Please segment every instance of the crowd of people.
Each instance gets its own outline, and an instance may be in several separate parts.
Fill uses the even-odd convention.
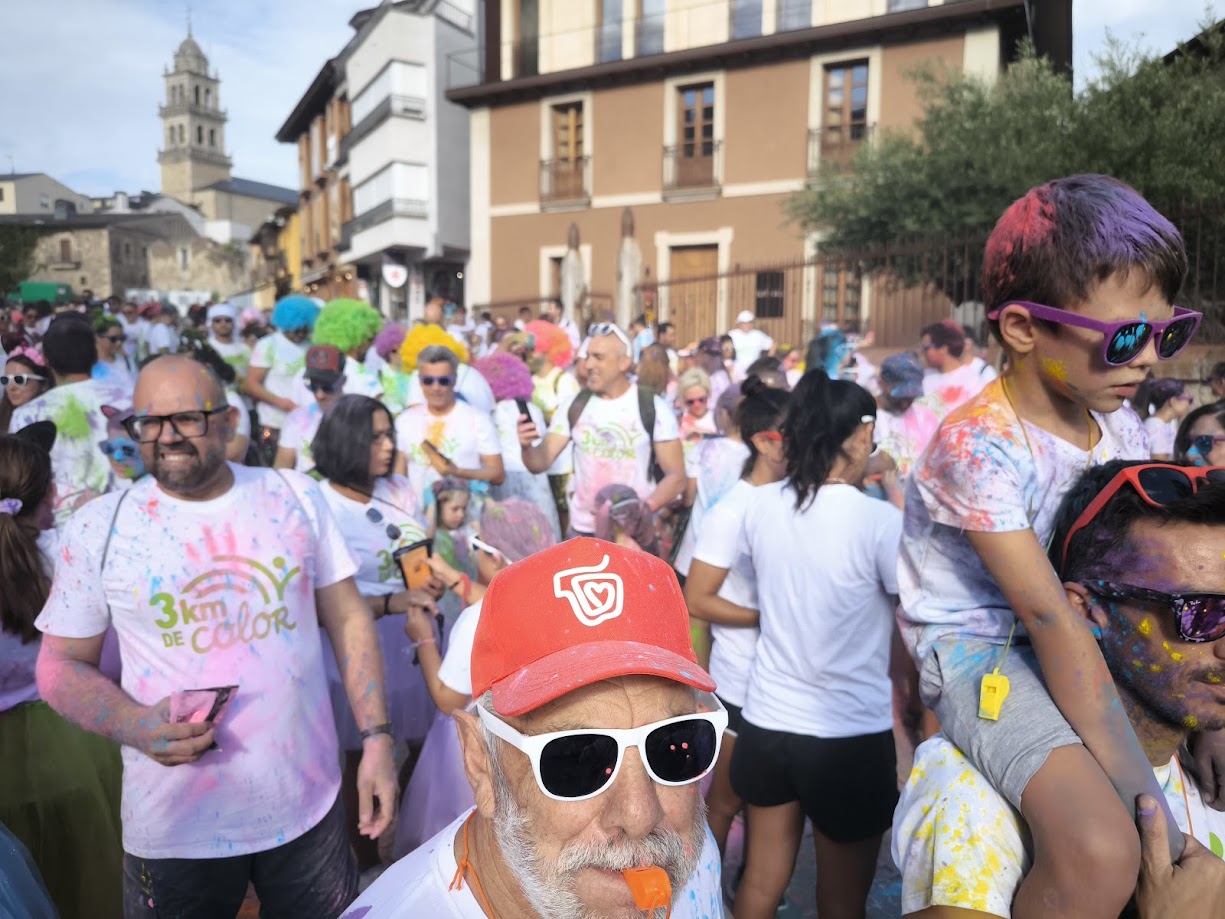
[[[219,302],[185,310],[110,300],[0,314],[0,915],[233,917],[253,895],[266,917],[585,916],[772,917],[784,902],[806,827],[811,824],[821,919],[862,918],[886,835],[902,878],[903,915],[1187,919],[1218,915],[1225,885],[1225,588],[1225,362],[1200,382],[1161,374],[1195,336],[1201,316],[1175,305],[1187,268],[1179,232],[1129,187],[1102,176],[1072,176],[1032,189],[1002,215],[986,246],[982,329],[946,320],[920,329],[913,349],[884,354],[850,329],[824,328],[808,343],[778,343],[744,310],[728,332],[681,346],[672,323],[597,317],[584,329],[556,303],[511,317],[477,316],[437,297],[412,324],[389,322],[364,301],[285,296],[267,316]],[[908,782],[899,785],[898,734],[918,744]],[[745,826],[741,863],[724,865],[737,821]]]

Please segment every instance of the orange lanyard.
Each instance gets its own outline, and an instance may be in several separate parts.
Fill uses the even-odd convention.
[[[475,809],[464,822],[462,835],[463,847],[462,857],[458,862],[456,872],[448,888],[449,891],[456,890],[462,890],[465,874],[470,872],[472,886],[479,898],[479,902],[489,919],[494,919],[495,914],[484,892],[476,872],[475,868],[469,859],[469,849],[468,830],[471,822],[476,813]]]

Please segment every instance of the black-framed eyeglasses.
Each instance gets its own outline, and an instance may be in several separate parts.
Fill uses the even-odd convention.
[[[11,384],[19,386],[25,386],[32,382],[43,382],[47,379],[45,376],[29,374],[16,374],[12,375],[0,375],[0,386],[6,387]]]
[[[451,388],[455,382],[455,377],[451,375],[436,376],[420,375],[420,382],[423,387],[436,385],[445,388]]]
[[[164,424],[168,422],[176,434],[185,439],[199,438],[207,434],[209,417],[221,413],[231,408],[227,403],[210,410],[188,411],[162,416],[153,415],[133,416],[124,420],[123,425],[132,439],[140,443],[149,443],[157,441],[163,432]]]
[[[378,525],[384,522],[385,518],[381,511],[373,507],[367,509],[365,516],[373,524]],[[393,541],[399,540],[402,535],[401,529],[388,521],[385,531],[388,538]]]
[[[127,336],[122,334],[117,336],[113,335],[108,335],[104,336],[105,339],[113,344],[120,344],[126,341]]]
[[[334,394],[342,388],[343,384],[343,380],[337,380],[330,383],[324,383],[319,381],[307,379],[304,386],[313,393],[321,392],[328,395]]]
[[[1225,637],[1225,594],[1213,593],[1183,593],[1173,594],[1128,584],[1096,580],[1081,583],[1085,588],[1100,598],[1124,601],[1131,601],[1163,607],[1168,610],[1174,621],[1179,637],[1184,641],[1194,643],[1213,642]]]

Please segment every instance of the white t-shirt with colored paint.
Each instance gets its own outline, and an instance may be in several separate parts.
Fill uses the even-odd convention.
[[[308,343],[295,344],[278,331],[259,340],[252,351],[249,367],[268,369],[263,381],[263,387],[278,397],[290,399],[298,405],[305,405],[311,398],[310,394],[301,384],[301,374],[305,365],[305,356],[308,349]],[[260,400],[257,405],[257,411],[261,425],[278,429],[283,426],[287,412]]]
[[[1135,414],[1128,410],[1094,415],[1102,436],[1091,452],[1027,422],[1023,429],[997,380],[946,419],[913,472],[906,494],[904,530],[898,562],[901,609],[898,617],[903,639],[913,656],[924,659],[937,639],[951,637],[1005,643],[1015,618],[1005,598],[965,536],[965,532],[1011,532],[1032,529],[1041,545],[1049,543],[1057,510],[1066,492],[1088,467],[1116,459],[1148,460],[1148,440]]]
[[[243,341],[236,336],[232,342],[223,342],[214,337],[209,338],[208,343],[222,358],[226,364],[230,365],[234,370],[239,383],[246,378],[251,359],[252,351]]]
[[[150,475],[124,493],[101,575],[103,547],[121,495],[114,494],[90,503],[71,519],[61,540],[52,591],[36,625],[45,633],[68,638],[96,637],[113,625],[119,638],[123,690],[138,702],[149,706],[176,691],[234,685],[239,687],[217,730],[217,747],[194,764],[165,767],[132,747],[123,747],[122,819],[124,851],[146,858],[212,858],[250,854],[283,845],[316,826],[334,804],[340,784],[336,738],[323,663],[314,592],[351,576],[358,570],[315,483],[300,474],[230,465],[235,483],[222,497],[202,502],[182,501],[163,492]]]
[[[1149,438],[1151,455],[1159,455],[1172,456],[1174,452],[1174,444],[1179,424],[1177,419],[1164,421],[1154,416],[1144,419],[1143,426]]]
[[[624,394],[614,399],[591,395],[572,432],[568,415],[573,398],[563,399],[553,417],[548,433],[568,437],[574,444],[574,492],[570,504],[570,524],[577,532],[592,533],[595,528],[595,499],[600,490],[611,484],[629,485],[644,500],[655,488],[649,477],[652,455],[651,441],[642,423],[637,385],[632,383]],[[662,399],[655,396],[654,440],[656,444],[678,440],[679,433],[675,414]]]
[[[98,445],[107,439],[107,419],[101,409],[105,405],[127,410],[132,405],[132,394],[130,390],[125,393],[95,379],[57,386],[14,411],[9,430],[14,431],[40,420],[50,420],[56,424],[57,436],[51,455],[56,494],[54,510],[56,527],[61,528],[76,509],[107,491],[111,478],[111,467]]]
[[[282,425],[278,446],[293,449],[295,453],[294,469],[304,473],[310,471],[314,466],[312,445],[322,420],[323,411],[311,395],[309,404],[301,405],[287,415]]]
[[[482,455],[500,455],[501,449],[498,434],[490,414],[461,401],[456,401],[447,415],[437,416],[424,404],[411,406],[395,420],[397,449],[408,458],[408,475],[418,499],[424,504],[425,491],[441,477],[431,464],[421,442],[428,440],[460,469],[480,469]]]
[[[730,330],[728,334],[734,344],[735,352],[735,359],[734,363],[737,379],[743,379],[749,367],[761,356],[767,353],[774,344],[773,339],[765,332],[756,328],[745,331],[737,327]]]
[[[916,749],[913,770],[897,804],[893,824],[892,854],[902,874],[901,912],[905,915],[940,906],[979,911],[992,916],[1009,917],[1017,889],[1032,865],[1029,834],[1018,811],[976,770],[966,755],[939,733]],[[1180,830],[1191,835],[1219,857],[1225,857],[1225,815],[1205,805],[1190,775],[1173,761],[1154,770]]]
[[[728,572],[718,592],[720,598],[749,609],[758,609],[757,585],[752,561],[740,547],[740,533],[746,512],[754,499],[756,488],[747,481],[739,480],[706,516],[693,553],[693,559]],[[716,683],[719,698],[743,708],[747,696],[751,668],[759,633],[759,628],[711,624],[712,643],[709,672]]]
[[[451,889],[458,862],[456,838],[473,810],[468,810],[434,837],[389,867],[342,915],[341,919],[485,919],[485,914],[472,889],[470,872],[463,883]],[[675,919],[722,919],[724,914],[721,884],[721,866],[716,842],[707,827],[701,856],[696,869],[686,886],[674,895],[671,916]],[[458,855],[463,853],[462,835]]]
[[[935,394],[943,405],[943,409],[946,414],[953,411],[974,397],[996,378],[995,369],[983,364],[977,366],[972,363],[957,368],[947,373],[935,373],[926,375],[923,380],[924,396]]]

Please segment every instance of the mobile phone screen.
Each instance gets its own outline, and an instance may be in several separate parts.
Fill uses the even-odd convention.
[[[432,540],[425,539],[397,550],[393,553],[393,560],[397,562],[406,588],[410,590],[424,587],[430,580],[433,574],[428,562],[432,549]]]

